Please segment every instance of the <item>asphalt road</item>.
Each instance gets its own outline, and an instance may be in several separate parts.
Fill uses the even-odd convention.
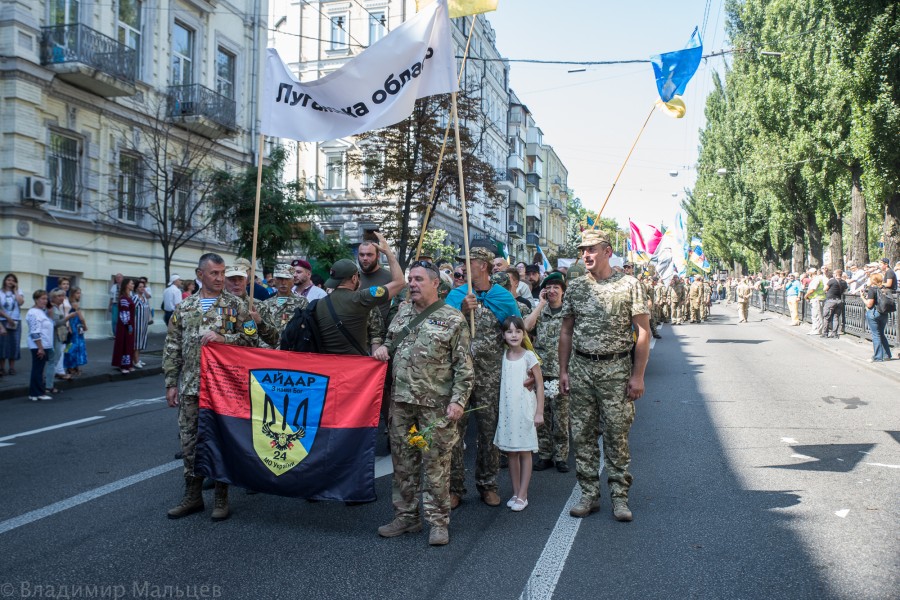
[[[209,521],[210,490],[206,513],[171,522],[164,513],[180,499],[183,478],[173,455],[178,448],[175,411],[164,406],[161,376],[78,389],[53,402],[3,401],[0,412],[0,598],[53,597],[106,591],[124,597],[158,597],[165,593],[241,599],[276,598],[699,598],[898,598],[900,565],[900,392],[895,382],[762,322],[740,325],[720,308],[708,324],[663,329],[664,338],[655,345],[631,440],[635,481],[631,498],[634,523],[616,523],[605,497],[601,512],[580,521],[567,516],[566,504],[577,499],[574,473],[535,472],[529,506],[522,514],[481,504],[472,491],[452,517],[450,546],[429,548],[426,531],[389,540],[379,538],[374,530],[391,519],[390,475],[376,479],[378,502],[354,507],[232,492],[232,518],[219,524]],[[508,475],[502,471],[501,485],[508,495]],[[76,421],[80,422],[36,433],[29,432]]]

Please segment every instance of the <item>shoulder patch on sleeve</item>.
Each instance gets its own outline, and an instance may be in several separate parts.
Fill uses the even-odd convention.
[[[369,288],[369,290],[371,295],[376,298],[384,296],[386,292],[385,288],[381,286],[373,286]]]

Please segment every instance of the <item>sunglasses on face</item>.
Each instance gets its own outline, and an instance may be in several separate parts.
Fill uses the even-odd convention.
[[[453,276],[455,280],[456,279],[461,279],[465,278],[465,273],[458,272],[454,272]]]
[[[438,274],[439,274],[439,269],[433,262],[421,260],[411,263],[410,268],[420,267],[422,268],[429,269]]]

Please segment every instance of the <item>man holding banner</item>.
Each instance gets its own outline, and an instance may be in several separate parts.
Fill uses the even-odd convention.
[[[444,545],[449,542],[451,453],[460,436],[456,423],[462,415],[474,384],[474,373],[469,349],[470,341],[468,325],[461,313],[438,299],[440,279],[437,267],[429,261],[413,262],[409,274],[409,302],[402,304],[388,331],[385,345],[378,348],[373,357],[386,362],[393,356],[393,385],[391,397],[389,428],[394,469],[392,491],[395,516],[393,522],[378,528],[381,537],[394,537],[422,530],[417,497],[424,462],[425,478],[423,500],[425,519],[430,524],[429,545]],[[414,429],[419,432],[429,431],[416,446],[409,441]]]
[[[201,255],[196,272],[197,277],[203,284],[198,293],[181,302],[176,308],[169,323],[163,359],[167,402],[170,407],[179,407],[178,417],[184,465],[185,493],[181,503],[168,511],[168,518],[178,519],[203,510],[202,485],[204,477],[194,474],[194,463],[198,429],[200,382],[200,366],[201,348],[213,342],[245,346],[256,346],[256,325],[251,321],[241,322],[239,317],[247,313],[242,300],[224,290],[225,280],[225,265],[222,257],[214,253]],[[228,516],[228,485],[216,481],[213,520],[225,520]]]

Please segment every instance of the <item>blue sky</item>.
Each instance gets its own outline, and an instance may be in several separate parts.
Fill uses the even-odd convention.
[[[529,107],[544,135],[544,142],[553,146],[569,170],[569,185],[588,209],[597,210],[601,206],[629,149],[658,96],[651,64],[587,67],[585,72],[567,73],[575,66],[511,63],[510,84],[522,101]],[[584,61],[647,58],[653,54],[681,49],[687,42],[695,25],[702,29],[707,0],[692,0],[675,4],[655,0],[647,2],[599,2],[595,0],[500,0],[498,11],[486,14],[497,34],[497,45],[502,55],[511,58]],[[640,222],[671,224],[685,187],[693,187],[698,149],[698,130],[703,127],[705,99],[712,87],[712,72],[724,70],[723,58],[709,58],[700,65],[684,96],[688,114],[678,121],[657,112],[651,118],[602,216],[614,217],[625,227],[629,217]],[[724,0],[710,0],[704,40],[704,54],[727,47],[724,31],[725,21]],[[679,174],[675,178],[668,173],[675,169]]]

